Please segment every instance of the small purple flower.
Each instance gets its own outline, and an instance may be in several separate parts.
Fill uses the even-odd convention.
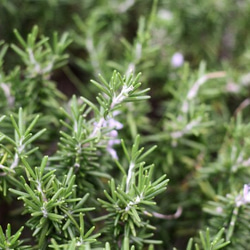
[[[123,124],[116,120],[112,117],[105,121],[104,126],[104,127],[108,128],[112,129],[111,130],[107,135],[109,138],[107,146],[107,150],[109,154],[110,154],[112,158],[117,160],[118,158],[117,154],[114,148],[112,147],[116,144],[120,144],[120,140],[118,138],[117,140],[118,134],[117,130],[119,130],[123,128]],[[113,115],[114,116],[118,114],[119,113],[114,112]]]
[[[227,83],[226,87],[226,91],[230,93],[238,93],[240,90],[240,86],[232,82],[228,82],[230,83]]]
[[[245,204],[248,203],[250,203],[250,184],[245,184],[243,190],[243,199]]]
[[[123,128],[123,124],[119,122],[113,118],[111,118],[107,120],[105,126],[106,127],[113,128],[117,130],[121,129]]]
[[[236,206],[239,207],[243,205],[245,205],[249,203],[250,203],[250,184],[245,184],[243,187],[243,194],[241,194],[237,196],[235,202],[236,200]]]
[[[182,53],[178,52],[176,52],[172,57],[171,61],[171,65],[175,68],[177,68],[183,65],[184,61],[184,58]]]
[[[172,20],[173,18],[173,13],[171,11],[163,9],[160,9],[158,12],[158,17],[163,20],[168,21]]]

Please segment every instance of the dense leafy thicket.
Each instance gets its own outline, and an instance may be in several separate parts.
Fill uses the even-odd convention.
[[[249,244],[250,184],[249,128],[250,76],[248,66],[250,58],[250,39],[248,29],[250,22],[250,5],[249,1],[207,0],[196,1],[144,0],[96,0],[74,1],[70,0],[16,1],[0,0],[0,215],[0,249],[163,249],[247,249]]]

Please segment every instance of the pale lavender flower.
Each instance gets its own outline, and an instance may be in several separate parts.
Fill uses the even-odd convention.
[[[243,86],[249,86],[250,84],[250,73],[246,73],[248,74],[243,75],[240,80],[240,84]]]
[[[245,204],[248,203],[250,203],[250,184],[245,184],[243,190],[243,199]]]
[[[250,184],[245,184],[243,187],[243,195],[241,194],[237,196],[235,202],[236,200],[236,206],[239,207],[243,205],[245,205],[249,203],[250,203]]]
[[[11,108],[14,104],[15,98],[11,95],[10,86],[5,83],[2,82],[0,85],[0,86],[2,89],[6,97],[7,101],[10,107],[11,105]]]
[[[183,65],[184,61],[184,58],[182,53],[178,52],[176,52],[172,57],[171,61],[171,65],[175,68],[177,68]]]
[[[122,129],[123,128],[123,124],[119,122],[113,118],[110,118],[104,122],[104,127],[110,128],[114,128],[116,130]]]
[[[115,145],[120,143],[120,141],[118,138],[117,140],[118,134],[117,130],[119,130],[123,128],[123,124],[119,122],[112,117],[113,118],[110,118],[104,122],[104,127],[112,129],[107,135],[109,138],[107,146],[107,150],[111,156],[112,158],[117,160],[118,158],[117,154],[113,147]],[[119,114],[114,112],[113,114],[114,116]]]
[[[227,83],[226,87],[226,91],[230,93],[238,93],[240,90],[240,86],[232,82],[228,82],[230,83]]]
[[[158,12],[158,17],[163,20],[168,21],[172,20],[173,18],[173,13],[171,11],[163,9],[160,9]]]
[[[116,151],[113,147],[114,144],[119,144],[120,142],[120,140],[116,139],[118,140],[109,140],[108,144],[106,150],[107,148],[107,151],[111,156],[113,159],[118,160],[118,156]]]

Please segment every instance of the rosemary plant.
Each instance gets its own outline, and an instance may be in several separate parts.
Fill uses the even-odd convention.
[[[0,249],[54,249],[113,250],[220,249],[248,249],[249,243],[250,174],[249,139],[249,108],[250,104],[249,45],[250,5],[248,1],[208,0],[195,1],[143,0],[99,0],[73,1],[67,0],[19,1],[0,1],[0,47]]]

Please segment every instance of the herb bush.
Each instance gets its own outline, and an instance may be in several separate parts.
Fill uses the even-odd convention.
[[[198,1],[164,0],[85,1],[53,0],[33,1],[1,0],[0,17],[0,112],[0,249],[188,249],[247,249],[249,244],[250,185],[249,130],[250,78],[248,66],[250,58],[249,42],[250,6],[249,1],[204,0]]]

